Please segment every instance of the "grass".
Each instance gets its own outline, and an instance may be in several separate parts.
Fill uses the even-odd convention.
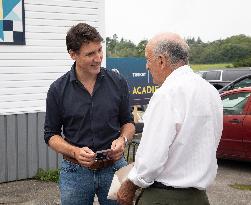
[[[251,191],[251,185],[237,184],[236,183],[232,185],[229,185],[230,187],[241,190],[247,190]]]
[[[234,67],[232,66],[234,65],[230,64],[224,63],[226,64],[192,64],[191,66],[194,71],[204,70],[215,69],[230,68]]]
[[[43,169],[39,169],[35,177],[34,178],[38,180],[45,181],[58,182],[59,180],[59,171],[58,169],[54,170],[52,170],[44,171]]]

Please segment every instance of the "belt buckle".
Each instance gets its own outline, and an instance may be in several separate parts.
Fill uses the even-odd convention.
[[[103,168],[102,167],[101,165],[100,167],[100,163],[104,163],[103,160],[95,160],[94,164],[93,165],[96,163],[97,163],[95,168],[95,165],[93,169],[92,166],[88,168],[91,169],[93,171],[97,171]]]

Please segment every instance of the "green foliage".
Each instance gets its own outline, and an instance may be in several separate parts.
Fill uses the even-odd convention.
[[[112,38],[107,37],[106,39],[107,53],[107,57],[144,57],[145,55],[145,47],[147,43],[147,40],[143,40],[137,45],[135,45],[132,41],[123,39],[123,37],[120,41],[115,33]]]
[[[247,65],[245,60],[250,58],[251,54],[251,37],[243,35],[236,35],[222,40],[218,40],[211,42],[205,43],[198,37],[197,39],[193,38],[188,38],[187,41],[190,47],[190,56],[189,61],[193,64],[216,64],[221,63],[219,64],[226,63],[231,64],[235,62],[243,61],[244,65],[245,66],[250,66],[249,61]],[[115,33],[112,38],[108,37],[106,38],[107,52],[107,57],[145,57],[145,46],[148,41],[143,39],[137,46],[129,40],[121,39],[119,40],[117,35]]]
[[[236,183],[232,185],[228,185],[231,187],[237,189],[243,190],[247,190],[251,191],[251,185],[237,184]]]
[[[52,170],[44,171],[43,169],[39,169],[35,177],[34,178],[38,180],[44,181],[48,181],[57,182],[59,181],[59,171],[57,168],[56,170]]]
[[[199,64],[200,63],[204,64],[221,63],[232,63],[239,60],[239,59],[246,58],[250,56],[251,56],[251,37],[250,37],[243,35],[236,35],[238,36],[233,36],[224,40],[219,40],[207,43],[200,42],[189,39],[187,41],[190,47],[190,62],[193,63]]]
[[[241,59],[233,63],[234,66],[237,67],[251,67],[251,55],[250,57],[243,59]]]

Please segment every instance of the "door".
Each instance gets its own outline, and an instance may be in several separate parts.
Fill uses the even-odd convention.
[[[251,160],[251,97],[250,95],[248,105],[248,109],[246,117],[244,119],[243,126],[245,130],[246,133],[243,138],[243,142],[246,156],[248,160]]]
[[[218,155],[222,157],[237,158],[243,158],[245,155],[244,147],[243,142],[243,138],[245,135],[245,131],[243,128],[243,123],[247,109],[247,101],[250,94],[251,93],[243,92],[235,93],[237,92],[226,95],[222,97],[224,117],[223,127],[223,131],[221,139],[218,150]]]

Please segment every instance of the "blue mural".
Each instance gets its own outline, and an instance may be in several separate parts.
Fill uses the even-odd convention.
[[[128,83],[130,94],[130,104],[133,105],[144,105],[148,104],[149,101],[154,92],[156,91],[159,86],[155,85],[153,82],[151,75],[147,69],[146,68],[146,62],[145,58],[107,58],[106,61],[107,68],[112,69],[116,71],[116,70],[123,75],[126,79]]]
[[[0,44],[6,44],[23,45],[25,44],[25,40],[24,13],[24,0],[0,0]]]

